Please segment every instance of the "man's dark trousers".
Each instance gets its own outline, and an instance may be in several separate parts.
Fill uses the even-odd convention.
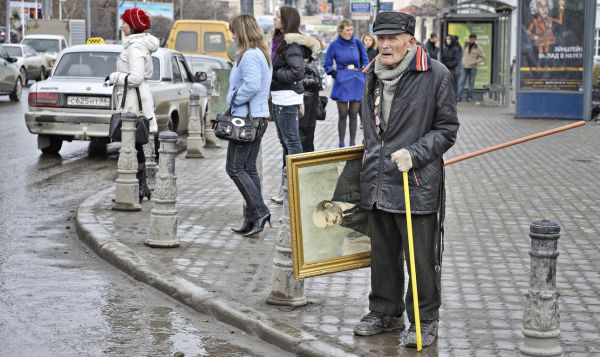
[[[414,324],[412,284],[410,278],[410,271],[406,215],[386,212],[373,208],[369,214],[369,234],[371,238],[371,292],[369,298],[369,306],[370,310],[393,316],[402,314],[406,310],[409,321]],[[427,215],[412,215],[413,236],[420,314],[420,320],[438,320],[441,303],[441,264],[439,256],[439,242],[440,236],[436,213]],[[403,299],[405,274],[403,269],[404,255],[409,273],[408,288],[406,296],[406,305]]]

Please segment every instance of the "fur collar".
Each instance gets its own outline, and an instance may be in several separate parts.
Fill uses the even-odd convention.
[[[316,57],[316,53],[320,50],[321,46],[318,40],[310,36],[298,33],[288,33],[284,35],[284,41],[288,44],[295,43],[306,47],[312,51],[313,57]]]

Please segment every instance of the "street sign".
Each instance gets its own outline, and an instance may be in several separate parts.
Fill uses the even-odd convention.
[[[332,12],[332,10],[331,3],[320,3],[319,6],[319,13],[324,14],[331,14]]]
[[[366,13],[370,14],[371,12],[371,5],[370,3],[366,3],[362,2],[364,3],[351,3],[351,12],[354,13]]]
[[[393,11],[393,2],[380,2],[378,12],[387,11]]]

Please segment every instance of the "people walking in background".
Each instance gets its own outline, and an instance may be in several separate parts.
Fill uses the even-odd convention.
[[[370,34],[366,34],[362,36],[362,41],[364,45],[367,52],[369,63],[378,55],[377,45],[376,40],[374,36]]]
[[[227,102],[232,111],[233,115],[244,118],[251,114],[252,120],[260,121],[258,137],[252,144],[240,145],[229,141],[226,160],[226,172],[236,185],[245,200],[246,205],[244,221],[240,228],[230,228],[235,232],[249,237],[262,231],[266,222],[270,222],[270,212],[264,202],[261,191],[261,184],[256,165],[262,137],[266,129],[269,115],[269,108],[268,99],[272,73],[270,55],[261,30],[255,18],[250,15],[244,14],[236,17],[231,21],[230,30],[239,51],[234,61],[230,75]]]
[[[334,78],[334,83],[331,95],[331,99],[337,102],[338,114],[338,123],[339,147],[345,147],[346,118],[349,118],[349,132],[350,136],[349,145],[354,147],[357,127],[357,118],[360,106],[365,78],[365,75],[360,70],[369,63],[369,60],[364,45],[353,36],[354,28],[350,20],[344,19],[339,22],[337,28],[338,36],[330,45],[326,53],[324,64],[325,72]],[[335,69],[333,66],[335,61]]]
[[[456,90],[457,82],[457,78],[456,71],[460,60],[459,53],[459,46],[457,46],[457,42],[456,37],[448,34],[445,38],[444,46],[442,50],[441,62],[447,67],[451,74],[455,89]]]
[[[455,40],[455,46],[457,47],[458,51],[458,62],[455,70],[456,86],[455,91],[458,92],[459,82],[460,77],[462,73],[462,56],[463,52],[462,51],[462,47],[460,43],[460,40],[458,36],[453,36]]]
[[[430,37],[425,46],[427,51],[431,58],[438,60],[440,59],[439,54],[440,50],[438,46],[438,35],[436,32],[432,32],[434,33],[431,33]]]
[[[485,61],[486,57],[482,47],[477,44],[477,36],[475,33],[471,33],[469,37],[469,42],[464,47],[462,53],[462,71],[460,77],[459,87],[457,93],[457,99],[459,103],[462,99],[462,94],[464,90],[466,82],[468,81],[469,88],[467,98],[467,103],[473,99],[474,91],[474,85],[477,72],[477,66]]]
[[[302,81],[304,89],[304,115],[299,118],[299,134],[303,151],[304,152],[310,152],[314,151],[314,135],[316,126],[317,108],[319,97],[319,92],[323,89],[322,84],[322,79],[319,73],[319,69],[316,62],[317,60],[317,52],[321,46],[318,42],[318,46],[311,48],[312,54],[305,64],[305,75]]]
[[[298,115],[300,107],[304,101],[304,87],[302,83],[305,73],[305,60],[311,57],[312,52],[310,48],[315,48],[319,45],[317,39],[299,33],[300,21],[300,15],[294,7],[288,6],[281,6],[274,14],[274,26],[275,30],[272,43],[271,58],[273,62],[273,73],[271,85],[272,113],[275,123],[279,140],[282,147],[282,179],[281,184],[283,185],[285,166],[285,157],[289,154],[302,153],[302,148],[299,133]],[[282,203],[284,198],[281,188],[280,193],[271,199],[275,202]]]
[[[135,113],[142,111],[145,118],[149,119],[149,131],[153,137],[158,128],[154,112],[154,102],[149,87],[145,81],[151,78],[153,73],[151,54],[159,48],[159,39],[145,32],[151,27],[151,19],[143,10],[134,7],[126,10],[121,16],[122,21],[120,28],[123,34],[123,49],[117,59],[115,71],[108,76],[108,83],[115,86],[114,90],[116,99],[115,103],[120,103],[123,93],[127,90],[127,96],[124,111]],[[138,167],[136,176],[139,184],[139,200],[142,201],[144,197],[151,198],[151,192],[146,182],[145,157],[142,143],[136,143]],[[138,92],[140,97],[142,108],[139,108],[138,99]],[[124,88],[126,76],[128,89]]]
[[[369,295],[369,311],[354,328],[354,334],[364,336],[404,329],[403,314],[406,310],[410,326],[403,334],[401,341],[404,346],[417,347],[412,290],[409,286],[404,300],[404,261],[408,266],[407,251],[407,231],[403,184],[403,172],[408,172],[411,199],[417,286],[419,290],[419,299],[422,345],[429,346],[436,340],[438,330],[439,310],[441,303],[441,264],[444,200],[443,154],[454,145],[459,127],[453,81],[449,71],[437,61],[433,61],[421,47],[415,44],[414,34],[416,21],[413,15],[397,12],[379,12],[372,28],[377,37],[380,54],[372,70],[368,73],[361,114],[363,118],[365,148],[360,178],[361,194],[361,206],[369,211],[368,230],[371,241],[371,291]],[[429,98],[415,101],[414,98]]]

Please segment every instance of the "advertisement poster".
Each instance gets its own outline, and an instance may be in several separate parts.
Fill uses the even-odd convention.
[[[584,1],[574,0],[522,0],[521,15],[521,61],[519,70],[521,91],[542,91],[583,92],[583,73],[584,69],[583,58],[584,24]]]
[[[119,14],[120,17],[126,9],[136,7],[142,9],[153,17],[158,16],[162,16],[172,21],[174,20],[174,10],[173,3],[159,3],[153,2],[131,1],[125,1],[121,2],[120,1]]]
[[[489,22],[449,22],[447,33],[459,37],[459,42],[464,52],[464,45],[469,42],[469,35],[473,33],[477,34],[477,44],[481,46],[486,56],[486,60],[478,66],[474,89],[483,89],[491,83],[492,79],[492,66],[493,44],[493,23]]]

